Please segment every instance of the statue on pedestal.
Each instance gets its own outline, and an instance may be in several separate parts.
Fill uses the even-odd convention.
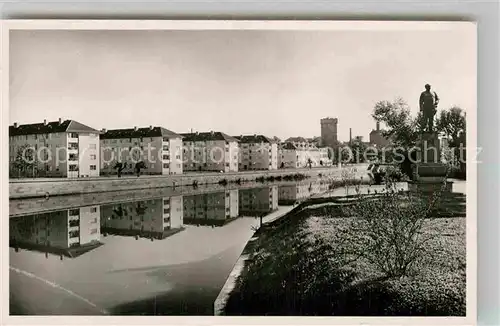
[[[427,84],[425,86],[425,91],[421,93],[419,103],[420,107],[420,111],[421,111],[423,115],[425,128],[424,130],[428,132],[433,132],[434,116],[436,114],[439,101],[439,98],[436,92],[431,91],[431,85]]]

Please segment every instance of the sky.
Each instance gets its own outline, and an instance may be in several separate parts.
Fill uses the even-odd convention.
[[[338,117],[338,138],[342,141],[348,140],[350,127],[354,136],[361,135],[365,140],[376,124],[371,116],[375,102],[403,97],[416,115],[418,108],[418,99],[426,83],[430,83],[441,99],[440,110],[456,105],[466,110],[476,110],[476,29],[457,28],[414,30],[396,29],[390,30],[271,31],[261,30],[146,30],[138,31],[102,30],[38,30],[10,31],[10,123],[26,124],[61,119],[73,119],[96,129],[107,129],[158,126],[180,133],[194,131],[221,131],[231,135],[262,134],[283,139],[293,136],[311,137],[320,135],[320,118]]]

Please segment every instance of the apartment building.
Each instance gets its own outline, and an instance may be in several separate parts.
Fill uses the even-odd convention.
[[[211,131],[212,132],[198,132],[181,134],[183,138],[183,151],[184,163],[183,167],[184,171],[209,171],[238,172],[239,140],[224,133]]]
[[[221,226],[239,216],[239,202],[238,189],[219,192],[187,196],[184,197],[183,207],[184,215],[184,222],[187,224],[202,225],[208,225]]]
[[[9,234],[11,245],[23,249],[42,251],[48,253],[62,254],[69,257],[76,257],[101,245],[100,239],[101,235],[100,230],[100,210],[98,206],[90,206],[48,213],[38,214],[14,218],[9,221]]]
[[[314,143],[310,143],[305,139],[301,137],[289,138],[286,143],[279,144],[278,163],[279,168],[305,168],[310,167],[331,166],[333,161],[329,157],[329,147],[322,147],[318,148]]]
[[[19,125],[15,123],[9,127],[9,163],[10,177],[66,177],[71,178],[99,176],[100,170],[99,131],[73,120],[60,120],[48,123],[46,119],[41,123]]]
[[[240,215],[245,216],[259,216],[266,215],[278,209],[278,186],[269,186],[271,187],[266,187],[254,189],[239,189],[239,211]]]
[[[131,174],[135,173],[135,164],[141,161],[145,163],[145,169],[140,173],[166,175],[183,173],[182,156],[182,136],[162,127],[152,127],[138,128],[137,127],[126,129],[101,130],[100,139],[101,153],[101,174],[117,174],[116,164],[119,162],[124,165],[123,174]]]
[[[176,233],[184,229],[183,214],[183,196],[174,196],[170,197],[160,198],[133,202],[128,202],[101,206],[101,229],[103,234],[112,234],[126,236],[133,236],[150,238],[163,239]]]
[[[278,167],[278,145],[276,141],[263,135],[251,135],[245,136],[240,136],[234,137],[239,140],[239,145],[240,149],[239,154],[239,170],[276,170]]]

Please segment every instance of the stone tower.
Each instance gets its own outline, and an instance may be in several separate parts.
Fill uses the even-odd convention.
[[[332,118],[328,117],[320,120],[321,126],[321,146],[325,146],[333,148],[337,145],[338,141],[337,134],[337,129],[338,119],[336,118]]]

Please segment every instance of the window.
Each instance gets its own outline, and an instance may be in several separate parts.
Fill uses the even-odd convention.
[[[169,149],[170,148],[166,145],[164,145],[163,148],[164,151],[168,151]]]
[[[170,159],[169,155],[163,155],[163,159],[165,160],[169,160]]]
[[[97,212],[97,207],[91,207],[90,212],[93,213]]]
[[[96,169],[96,165],[90,165],[90,170],[95,171]]]
[[[79,234],[79,230],[75,230],[77,231],[70,231],[69,233],[69,237],[72,238],[79,237],[80,233]]]
[[[168,142],[169,141],[168,137],[163,137],[163,141],[166,142]]]
[[[165,214],[169,214],[169,208],[164,208],[163,213]]]
[[[90,222],[92,224],[96,224],[97,222],[97,218],[92,219]]]
[[[69,171],[75,172],[73,171],[78,171],[78,165],[69,165]]]
[[[78,143],[68,143],[68,148],[71,149],[78,149]]]
[[[73,210],[69,210],[69,216],[78,216],[79,214],[79,209],[71,209]]]
[[[78,134],[76,133],[70,133],[69,136],[71,138],[78,138]]]
[[[143,142],[143,137],[140,137],[140,142]]]
[[[80,222],[78,219],[76,220],[70,220],[69,223],[69,227],[75,227],[79,226]]]
[[[97,229],[91,229],[90,232],[90,234],[96,234],[97,233]]]
[[[228,167],[231,165],[229,163],[225,163],[225,166]]]
[[[34,136],[35,141],[37,138],[38,140],[38,135],[36,133]]]
[[[169,168],[169,164],[168,163],[164,163],[163,165],[163,169],[164,168],[168,169]]]
[[[180,155],[176,155],[176,159],[179,159],[180,161],[181,157]]]
[[[95,154],[91,154],[90,156],[90,160],[96,160],[96,155]]]
[[[77,161],[78,159],[78,154],[69,154],[68,160],[71,161]]]
[[[96,149],[96,144],[89,144],[89,149]]]
[[[226,152],[229,152],[229,148],[227,146],[225,149]]]

